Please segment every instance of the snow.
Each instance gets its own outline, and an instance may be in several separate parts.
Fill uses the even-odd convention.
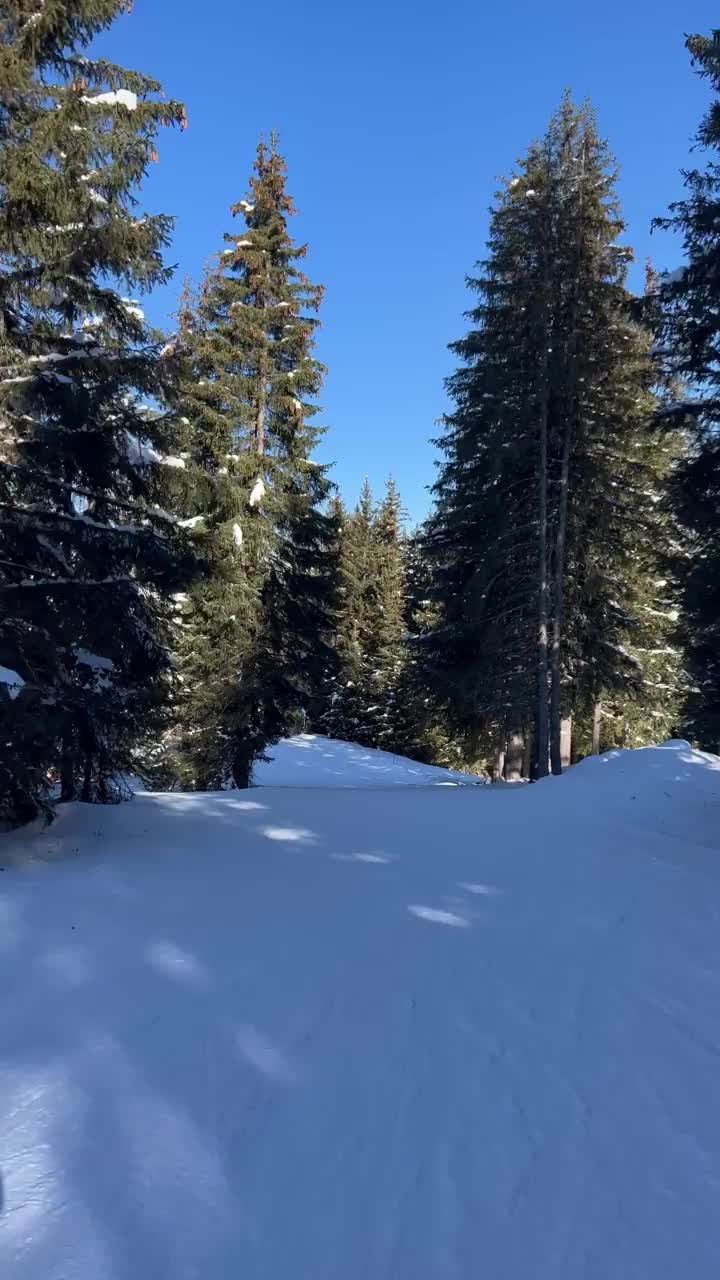
[[[137,95],[133,92],[125,89],[118,89],[97,95],[89,96],[83,96],[82,101],[89,105],[98,106],[107,106],[122,105],[129,111],[133,111],[137,109],[138,103]]]
[[[13,700],[18,696],[25,683],[24,679],[14,670],[0,664],[0,683],[6,687],[10,699]]]
[[[123,298],[122,303],[124,311],[130,316],[140,321],[144,321],[145,317],[144,311],[137,301],[127,298]]]
[[[140,440],[136,435],[126,430],[125,435],[125,452],[130,463],[135,466],[161,462],[162,456],[149,442]]]
[[[256,785],[278,787],[296,786],[305,787],[389,785],[416,786],[478,783],[477,778],[413,761],[401,756],[312,734],[298,734],[267,749],[270,761],[256,765],[254,780]]]
[[[152,463],[182,469],[186,467],[186,460],[179,456],[163,454],[148,442],[140,439],[132,433],[126,430],[124,433],[125,437],[125,451],[129,461],[134,466],[144,466]]]
[[[720,1086],[717,999],[720,988],[720,760],[676,744],[589,760],[559,779],[521,788],[358,785],[354,788],[267,787],[211,794],[142,794],[120,807],[62,806],[55,826],[0,836],[0,934],[3,1012],[0,1088],[3,1214],[0,1218],[0,1273],[16,1280],[131,1280],[251,1277],[255,1280],[476,1280],[715,1280],[719,1252]],[[330,743],[328,749],[349,773],[355,748]],[[272,755],[313,754],[317,739]]]
[[[265,495],[266,489],[263,479],[259,477],[254,484],[249,497],[249,503],[250,507],[254,507],[260,503]]]
[[[232,537],[234,545],[238,548],[241,548],[243,544],[243,534],[241,526],[237,523],[234,523],[232,527]]]
[[[43,16],[44,6],[44,0],[43,0],[39,11],[33,13],[25,22],[20,29],[20,34],[24,35],[38,24],[41,20]]]
[[[78,647],[74,652],[78,662],[88,666],[96,670],[103,670],[107,671],[114,670],[114,662],[110,659]]]

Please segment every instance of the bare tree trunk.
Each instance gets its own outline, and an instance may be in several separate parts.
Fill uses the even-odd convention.
[[[515,723],[508,730],[505,764],[505,779],[509,782],[520,781],[522,777],[523,761],[525,746],[524,734],[521,726]]]
[[[596,700],[593,710],[592,745],[592,754],[597,755],[600,751],[601,726],[602,720],[602,708],[600,700]]]
[[[469,732],[467,741],[468,753],[468,764],[474,766],[477,762],[480,755],[480,727],[476,723],[472,730]]]
[[[534,732],[535,752],[535,777],[542,778],[548,775],[548,743],[549,739],[548,698],[548,449],[550,391],[549,385],[551,340],[551,282],[553,250],[550,215],[546,207],[544,229],[542,295],[540,301],[540,322],[537,335],[539,359],[537,392],[538,466],[537,489],[538,516],[537,607],[537,657],[536,662],[537,696]],[[546,156],[548,186],[553,182],[551,156]]]
[[[532,735],[530,725],[526,722],[523,729],[524,737],[524,745],[522,767],[522,777],[526,780],[530,779],[532,771]]]
[[[61,802],[68,802],[74,800],[76,795],[75,776],[75,757],[73,739],[71,731],[67,728],[63,734],[60,775],[60,783],[61,787],[60,798]]]
[[[577,363],[578,349],[578,321],[582,248],[582,222],[586,149],[586,141],[583,137],[580,162],[578,207],[574,212],[575,222],[575,246],[571,295],[567,323],[568,340],[565,370],[565,417],[558,501],[558,516],[554,552],[553,575],[553,608],[551,666],[550,747],[552,772],[559,775],[562,771],[561,724],[561,646],[564,604],[564,578],[565,570],[570,461],[576,432],[578,375]],[[572,184],[579,179],[571,156]]]
[[[572,716],[569,715],[561,719],[560,734],[560,757],[562,770],[569,767],[571,763],[572,751]]]
[[[553,775],[562,773],[561,744],[561,641],[564,600],[564,581],[569,483],[569,467],[572,445],[574,409],[566,421],[561,464],[558,518],[554,554],[553,578],[553,604],[551,666],[550,739],[551,764]]]
[[[539,525],[538,548],[538,631],[537,654],[537,700],[535,730],[536,756],[536,777],[546,777],[548,772],[548,593],[547,570],[547,486],[548,398],[545,371],[540,409],[539,436],[538,511]]]
[[[494,757],[493,772],[493,782],[498,783],[504,781],[504,775],[506,752],[505,740],[503,739],[496,745]]]
[[[258,403],[255,426],[255,440],[256,452],[261,458],[264,454],[265,444],[265,426],[267,395],[267,383],[264,360],[263,359],[259,382]]]
[[[81,798],[83,802],[89,803],[92,799],[92,785],[93,755],[89,750],[85,755],[85,761],[83,783]]]
[[[585,159],[587,152],[587,138],[583,137],[579,171],[574,156],[565,155],[565,162],[570,164],[570,186],[579,181],[578,204],[571,213],[575,220],[575,235],[573,271],[568,318],[568,348],[565,367],[565,427],[560,466],[560,492],[557,501],[557,525],[553,563],[551,677],[550,711],[550,753],[553,773],[562,773],[561,724],[562,713],[561,668],[562,613],[565,603],[565,552],[568,535],[568,507],[570,487],[570,459],[575,441],[578,417],[578,320],[580,297],[580,273],[583,257],[583,214]]]

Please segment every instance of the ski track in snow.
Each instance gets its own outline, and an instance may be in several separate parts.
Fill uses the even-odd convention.
[[[259,789],[243,794],[147,796],[115,808],[67,806],[53,827],[0,838],[0,1177],[0,1274],[14,1280],[289,1280],[681,1280],[715,1280],[720,1254],[720,929],[720,762],[679,746],[582,764],[565,779],[525,788]]]

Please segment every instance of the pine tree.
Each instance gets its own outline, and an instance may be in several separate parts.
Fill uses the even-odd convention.
[[[129,767],[151,709],[163,696],[167,663],[165,598],[183,579],[189,566],[173,521],[161,510],[164,464],[181,465],[166,417],[142,406],[142,399],[160,392],[158,336],[146,327],[141,307],[124,292],[142,294],[169,277],[161,257],[172,223],[165,215],[138,216],[136,189],[155,154],[154,142],[160,126],[185,123],[181,105],[163,101],[156,81],[83,54],[92,39],[128,8],[124,0],[75,0],[65,3],[7,0],[0,23],[0,595],[0,659],[25,681],[19,696],[2,700],[4,762],[0,769],[0,817],[25,819],[43,805],[49,782],[61,778],[63,798],[111,799],[118,771]]]
[[[433,593],[440,610],[436,625],[426,642],[436,696],[448,711],[453,730],[465,739],[464,756],[474,760],[490,751],[494,742],[505,737],[508,723],[535,713],[537,738],[547,741],[547,514],[539,510],[538,497],[545,499],[548,426],[548,332],[550,237],[553,190],[550,147],[547,142],[531,148],[517,176],[506,186],[491,217],[488,256],[468,285],[479,297],[469,317],[473,326],[467,336],[450,347],[463,363],[447,384],[456,408],[444,421],[444,433],[437,443],[445,455],[434,490],[435,508],[425,530],[424,551],[433,569]]]
[[[638,625],[639,598],[619,585],[641,551],[647,569],[656,502],[668,477],[661,464],[664,446],[651,432],[653,367],[647,337],[632,320],[624,280],[629,251],[617,243],[622,229],[613,192],[614,168],[587,106],[577,111],[566,96],[541,143],[533,146],[500,196],[491,217],[489,256],[470,285],[479,297],[468,336],[452,347],[464,363],[447,384],[456,404],[439,443],[445,454],[424,546],[434,567],[434,592],[442,611],[428,645],[439,691],[471,758],[495,751],[500,772],[508,741],[518,756],[532,721],[537,776],[548,771],[548,743],[554,772],[562,769],[561,726],[580,700],[642,686],[641,667],[624,642]]]
[[[321,432],[311,423],[324,370],[312,355],[322,290],[309,282],[297,267],[307,248],[293,245],[286,223],[294,208],[285,188],[285,166],[273,137],[269,147],[260,142],[249,194],[231,211],[244,217],[246,230],[227,236],[219,264],[208,271],[196,304],[190,307],[177,339],[182,371],[176,395],[176,410],[186,429],[192,474],[198,478],[187,520],[208,563],[208,576],[195,587],[183,612],[178,658],[182,687],[178,708],[184,731],[184,779],[197,786],[249,785],[254,761],[305,714],[326,675],[330,655],[327,640],[333,585],[331,566],[334,521],[322,508],[330,488],[325,471],[310,457]]]
[[[408,708],[403,703],[405,665],[407,661],[406,622],[405,542],[401,499],[394,481],[389,478],[384,496],[378,505],[373,524],[373,535],[376,624],[372,638],[371,657],[376,725],[376,744],[384,749],[403,753],[407,745]]]
[[[394,482],[389,479],[383,499],[376,505],[366,479],[354,512],[341,514],[339,543],[336,624],[334,645],[338,665],[317,727],[331,736],[405,754],[410,746],[406,670],[408,659],[405,575],[406,540],[403,533],[401,500]]]
[[[669,216],[658,220],[658,225],[680,232],[687,265],[661,279],[657,292],[661,311],[657,343],[669,366],[673,379],[688,395],[665,405],[666,422],[686,430],[690,451],[674,477],[677,515],[689,538],[690,561],[684,565],[684,623],[688,644],[690,672],[695,691],[688,710],[690,732],[704,745],[716,750],[720,739],[720,466],[720,202],[720,31],[708,36],[692,35],[685,41],[697,74],[709,82],[713,98],[697,132],[696,148],[708,154],[705,168],[694,167],[684,172],[685,197],[671,206]]]
[[[335,738],[373,745],[374,729],[369,726],[367,709],[372,703],[369,643],[376,617],[372,601],[375,589],[374,574],[373,535],[374,503],[367,478],[354,511],[347,513],[339,504],[335,510],[339,535],[336,562],[336,608],[333,644],[336,660],[318,727],[323,733]]]

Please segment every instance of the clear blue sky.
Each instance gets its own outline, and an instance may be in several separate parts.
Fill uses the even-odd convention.
[[[578,99],[589,95],[621,168],[620,193],[639,283],[644,256],[668,266],[677,251],[671,240],[650,236],[650,219],[681,193],[679,170],[687,162],[690,140],[708,100],[708,89],[691,72],[682,34],[720,25],[720,9],[708,0],[609,0],[601,7],[565,0],[539,6],[534,0],[450,0],[432,5],[419,0],[368,0],[356,5],[329,0],[283,0],[252,6],[226,0],[139,0],[100,43],[103,54],[160,79],[167,95],[186,102],[188,131],[160,137],[159,159],[142,193],[144,206],[176,216],[176,233],[171,260],[179,265],[173,284],[154,295],[146,309],[153,322],[168,323],[183,274],[199,275],[205,258],[222,247],[222,233],[232,225],[227,208],[244,194],[259,133],[276,127],[289,168],[289,188],[299,210],[293,232],[309,243],[308,274],[326,287],[318,354],[329,370],[322,401],[328,432],[319,456],[336,461],[333,475],[346,499],[353,502],[365,474],[377,491],[391,472],[413,519],[426,511],[435,454],[428,441],[445,406],[443,379],[453,365],[445,344],[463,332],[464,276],[482,252],[495,180],[543,129],[566,84]]]

